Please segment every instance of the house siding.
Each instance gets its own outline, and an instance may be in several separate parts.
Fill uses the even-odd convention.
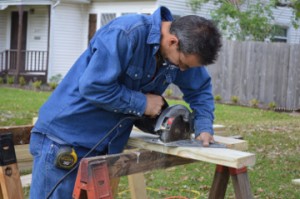
[[[48,79],[58,74],[65,75],[76,60],[80,55],[85,50],[87,46],[88,28],[88,8],[89,8],[87,4],[61,4],[56,7],[52,9],[51,27],[50,40],[50,49],[51,47],[50,55],[49,68]]]
[[[7,16],[6,12],[2,11],[0,13],[0,52],[1,52],[7,49],[7,46],[6,41],[8,40],[7,35]]]
[[[159,5],[168,7],[172,12],[173,15],[177,15],[182,16],[195,14],[200,16],[205,17],[210,19],[211,18],[210,13],[216,6],[211,3],[207,3],[203,4],[201,8],[194,12],[191,8],[187,1],[179,0],[158,0],[158,3]]]
[[[137,1],[133,2],[95,2],[91,4],[91,6],[90,13],[97,14],[97,28],[100,28],[101,24],[100,25],[101,18],[101,14],[110,13],[115,13],[117,18],[118,17],[122,15],[122,13],[149,13],[149,14],[153,13],[158,6],[156,2],[154,1]]]
[[[35,12],[31,13],[29,11],[28,18],[27,39],[27,50],[38,50],[47,51],[48,39],[48,30],[49,20],[48,7],[46,6],[36,6],[30,8],[35,10],[33,11]]]

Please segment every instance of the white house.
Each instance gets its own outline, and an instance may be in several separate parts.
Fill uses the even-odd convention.
[[[0,75],[13,75],[24,76],[28,79],[39,79],[48,80],[53,76],[60,74],[64,76],[80,54],[86,49],[89,40],[95,31],[103,25],[114,18],[123,15],[135,13],[151,14],[158,6],[166,6],[171,10],[175,17],[191,14],[195,14],[209,18],[211,10],[215,8],[213,4],[209,3],[202,6],[201,10],[194,13],[189,6],[186,0],[132,0],[130,1],[120,0],[18,0],[0,0]],[[295,30],[291,24],[290,19],[292,12],[290,8],[280,8],[274,11],[276,24],[283,28],[283,34],[278,36],[278,40],[284,41],[288,43],[300,43],[300,30]],[[23,23],[19,23],[22,19]]]

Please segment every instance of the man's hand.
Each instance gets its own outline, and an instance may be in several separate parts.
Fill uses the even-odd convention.
[[[203,141],[203,145],[204,147],[208,147],[210,143],[214,143],[214,141],[213,137],[210,133],[206,132],[202,132],[198,137],[195,138],[198,140],[199,140]]]
[[[150,116],[150,117],[154,117],[158,116],[161,112],[161,110],[165,102],[164,102],[163,98],[159,95],[150,94],[146,94],[147,103],[145,113],[143,114]]]

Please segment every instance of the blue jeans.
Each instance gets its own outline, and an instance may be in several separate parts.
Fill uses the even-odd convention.
[[[30,199],[45,199],[49,193],[52,189],[57,183],[69,170],[60,169],[55,166],[55,161],[56,155],[61,146],[61,145],[53,141],[46,136],[40,133],[32,133],[30,140],[30,152],[33,156],[34,160],[33,159],[32,176],[32,181],[30,189]],[[72,195],[78,169],[76,169],[64,179],[55,190],[51,196],[50,199],[72,199]],[[81,159],[88,151],[88,149],[74,148],[78,156],[78,164]],[[93,152],[90,156],[100,155],[100,153]]]

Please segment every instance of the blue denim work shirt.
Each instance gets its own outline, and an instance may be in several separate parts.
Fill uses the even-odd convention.
[[[88,47],[73,65],[65,77],[39,111],[39,118],[31,132],[39,132],[57,137],[70,145],[91,148],[101,139],[122,119],[132,115],[141,117],[145,111],[146,105],[146,93],[162,94],[170,83],[178,85],[184,95],[184,99],[195,113],[195,132],[196,136],[205,131],[213,134],[212,126],[214,117],[213,113],[214,109],[211,81],[210,77],[205,67],[192,68],[183,72],[171,65],[163,64],[156,73],[156,62],[155,55],[159,49],[161,36],[161,20],[173,21],[170,11],[164,7],[160,7],[151,15],[128,15],[117,18],[97,31],[91,41]],[[133,119],[124,119],[96,150],[101,151],[107,150],[109,154],[121,152],[128,140],[133,124]]]

